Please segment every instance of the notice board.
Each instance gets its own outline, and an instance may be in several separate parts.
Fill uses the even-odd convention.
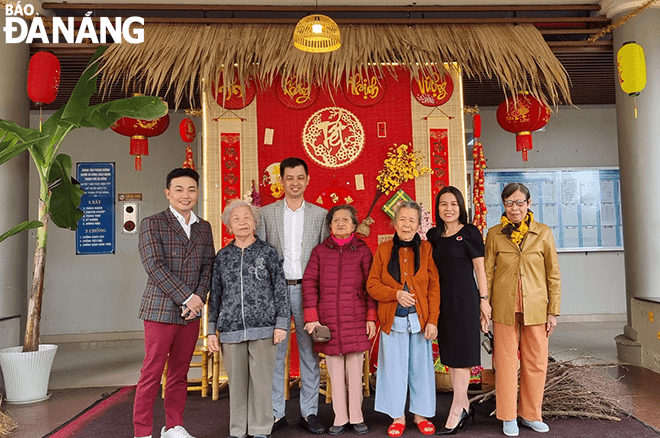
[[[80,209],[84,211],[84,216],[80,219],[76,233],[76,254],[80,255],[95,254],[115,254],[115,163],[109,162],[84,162],[77,164],[77,179],[85,192],[81,198]]]
[[[518,182],[525,184],[530,189],[532,204],[530,208],[533,212],[536,220],[549,226],[552,230],[558,251],[590,251],[623,250],[623,227],[621,215],[620,180],[618,167],[597,167],[593,168],[575,168],[508,170],[485,170],[485,199],[488,209],[487,224],[489,228],[499,223],[504,210],[501,199],[501,192],[507,183]]]

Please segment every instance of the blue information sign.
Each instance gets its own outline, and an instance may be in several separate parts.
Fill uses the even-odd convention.
[[[114,254],[115,250],[115,163],[103,162],[91,162],[89,163],[77,163],[77,179],[85,192],[81,199],[80,209],[84,211],[84,216],[80,219],[76,233],[76,253],[80,255],[95,254]]]

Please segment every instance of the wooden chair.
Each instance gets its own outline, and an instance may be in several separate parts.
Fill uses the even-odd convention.
[[[364,397],[370,397],[370,353],[368,350],[364,352],[363,373],[363,380],[362,384],[363,388],[363,393]],[[325,396],[326,403],[332,403],[332,387],[330,378],[328,373],[326,376],[326,385],[325,390],[322,386],[319,391],[321,394]],[[325,362],[320,366],[325,368],[327,372],[327,368],[325,366]],[[319,355],[321,356],[326,357],[323,355]]]
[[[219,390],[227,384],[227,377],[221,378],[220,373],[220,353],[210,353],[207,344],[207,338],[206,334],[208,326],[208,305],[204,305],[198,338],[198,342],[195,348],[191,362],[190,368],[201,368],[201,378],[188,378],[188,391],[201,391],[201,397],[208,397],[210,382],[212,389],[212,400],[219,400]],[[165,398],[165,391],[168,367],[168,363],[166,361],[162,377],[162,397]],[[209,372],[209,363],[211,360],[211,372]]]

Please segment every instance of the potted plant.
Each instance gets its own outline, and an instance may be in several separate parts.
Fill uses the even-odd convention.
[[[72,159],[64,154],[57,153],[68,133],[77,128],[94,127],[102,130],[108,128],[123,116],[151,120],[167,114],[167,106],[158,97],[140,96],[89,106],[90,97],[97,92],[96,77],[100,57],[108,47],[101,47],[96,51],[74,89],[67,103],[57,111],[38,129],[22,128],[12,121],[0,120],[0,165],[27,150],[36,166],[40,187],[38,220],[23,222],[0,236],[1,241],[24,230],[37,229],[34,265],[28,308],[27,323],[23,347],[12,347],[0,350],[0,363],[4,377],[8,402],[28,403],[46,399],[49,375],[57,345],[39,345],[40,323],[46,260],[47,230],[50,220],[58,227],[75,230],[83,213],[79,208],[82,190],[76,180],[71,177]]]

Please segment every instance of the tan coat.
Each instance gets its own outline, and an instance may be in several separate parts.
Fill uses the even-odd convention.
[[[422,241],[420,247],[420,267],[416,274],[414,268],[414,254],[412,248],[400,248],[399,255],[401,278],[404,282],[408,282],[410,293],[414,294],[417,301],[415,305],[423,332],[428,322],[436,326],[440,311],[440,296],[439,275],[432,256],[433,246],[427,241]],[[375,254],[367,282],[367,291],[378,303],[378,316],[382,331],[389,335],[393,323],[398,302],[396,296],[397,292],[403,289],[403,283],[399,283],[391,276],[387,270],[393,247],[393,239],[379,245]]]
[[[551,230],[547,225],[533,221],[522,245],[522,250],[503,233],[501,224],[491,228],[488,232],[485,249],[485,265],[488,289],[492,310],[492,320],[513,327],[515,320],[516,299],[519,273],[522,279],[522,295],[525,326],[546,323],[548,314],[560,315],[561,287],[560,272],[554,239]]]

